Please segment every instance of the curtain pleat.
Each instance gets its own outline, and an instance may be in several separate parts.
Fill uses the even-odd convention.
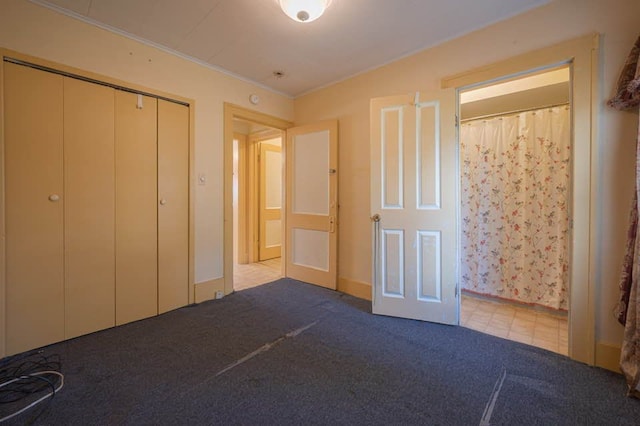
[[[630,216],[625,255],[622,272],[618,284],[620,292],[619,301],[614,312],[618,320],[625,328],[621,351],[620,366],[629,387],[629,395],[640,398],[640,292],[638,288],[638,278],[640,271],[640,240],[638,233],[638,201],[640,197],[640,116],[636,144],[636,166],[635,189]],[[622,110],[637,109],[640,102],[640,38],[639,36],[629,55],[618,81],[616,95],[607,103],[612,107]]]

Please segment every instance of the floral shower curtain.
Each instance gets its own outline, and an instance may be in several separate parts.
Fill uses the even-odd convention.
[[[619,282],[620,296],[619,302],[615,309],[615,313],[618,320],[625,328],[621,352],[620,367],[626,378],[629,389],[629,395],[640,398],[640,290],[638,286],[638,277],[640,273],[640,239],[638,233],[638,204],[640,189],[640,110],[639,112],[639,126],[636,141],[636,166],[635,189],[631,211],[625,257],[621,277]],[[616,96],[607,103],[612,107],[622,110],[638,109],[640,102],[640,38],[639,36],[629,55],[618,81]]]
[[[568,212],[571,156],[569,106],[558,106],[501,117],[477,120],[463,124],[460,131],[462,221],[461,244],[461,266],[462,288],[475,293],[564,310],[568,307]]]

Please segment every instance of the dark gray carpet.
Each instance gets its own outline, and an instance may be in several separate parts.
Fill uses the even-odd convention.
[[[66,386],[44,409],[37,408],[13,420],[10,424],[73,425],[248,425],[332,424],[401,425],[640,425],[640,401],[626,398],[623,376],[581,364],[554,353],[486,335],[468,329],[371,315],[369,302],[288,279],[283,280],[145,320],[46,347],[45,354],[60,354]]]

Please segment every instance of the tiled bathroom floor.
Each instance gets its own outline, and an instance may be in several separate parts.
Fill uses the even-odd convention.
[[[539,311],[530,308],[516,306],[511,304],[477,298],[463,294],[461,302],[461,325],[484,333],[546,349],[564,355],[568,355],[568,324],[566,316]]]

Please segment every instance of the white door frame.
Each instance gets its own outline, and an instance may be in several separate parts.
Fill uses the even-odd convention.
[[[516,77],[543,69],[570,65],[572,74],[571,78],[572,148],[572,228],[569,312],[569,354],[570,358],[592,365],[596,363],[595,325],[595,300],[596,251],[597,175],[597,103],[599,34],[592,34],[538,50],[487,66],[442,79],[442,88],[467,89],[471,87]]]

